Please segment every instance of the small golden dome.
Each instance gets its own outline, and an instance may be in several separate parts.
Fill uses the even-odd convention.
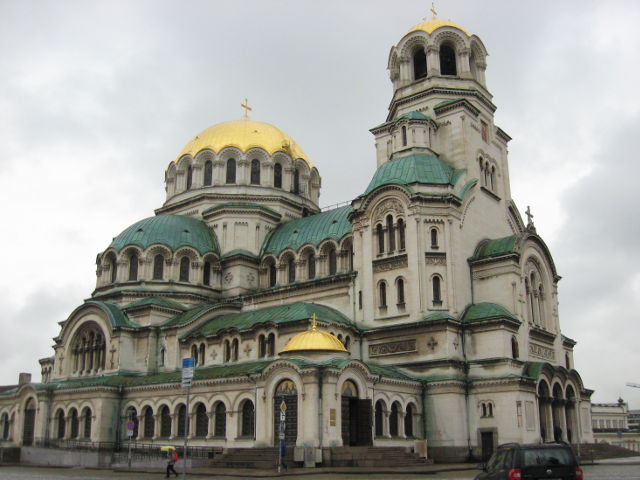
[[[288,135],[273,125],[247,119],[219,123],[206,129],[194,137],[183,149],[179,155],[178,159],[184,155],[189,154],[193,156],[205,149],[210,149],[217,153],[226,147],[235,147],[244,152],[252,148],[262,148],[272,156],[275,152],[284,152],[294,159],[302,158],[310,167],[313,167],[307,156],[298,144]]]
[[[287,353],[297,351],[325,351],[348,352],[341,341],[336,337],[330,333],[318,330],[316,320],[315,313],[312,317],[311,329],[296,335],[290,339],[280,353]]]
[[[436,18],[431,18],[431,19],[424,21],[410,29],[407,33],[411,33],[415,31],[423,31],[429,34],[433,33],[437,29],[443,27],[452,27],[460,30],[470,37],[470,34],[465,29],[453,22],[449,20],[445,20]]]

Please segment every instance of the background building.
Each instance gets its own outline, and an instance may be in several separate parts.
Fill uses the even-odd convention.
[[[391,49],[387,63],[394,91],[386,119],[373,128],[377,169],[367,188],[348,205],[322,212],[319,207],[321,173],[291,136],[272,125],[246,118],[217,124],[195,135],[165,170],[166,201],[155,213],[121,231],[96,258],[96,286],[91,296],[62,322],[52,357],[41,359],[42,383],[32,383],[26,378],[0,392],[0,420],[3,442],[19,445],[115,442],[124,437],[126,420],[135,422],[134,438],[152,444],[184,438],[187,412],[178,372],[183,358],[193,357],[197,363],[187,430],[193,445],[229,448],[272,446],[278,437],[280,404],[286,404],[285,441],[295,449],[312,449],[315,464],[335,446],[425,447],[436,460],[464,460],[488,455],[498,443],[562,440],[574,443],[592,441],[590,396],[572,362],[575,341],[562,335],[558,313],[558,273],[548,248],[536,231],[529,209],[525,223],[511,197],[507,147],[510,137],[494,123],[495,106],[485,80],[487,50],[479,38],[452,22],[433,18],[411,28]]]

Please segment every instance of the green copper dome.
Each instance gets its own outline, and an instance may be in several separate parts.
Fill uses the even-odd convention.
[[[219,247],[215,234],[203,221],[190,217],[178,215],[160,215],[144,219],[130,226],[113,239],[109,247],[119,251],[129,245],[135,245],[143,249],[155,244],[163,244],[173,251],[184,246],[192,247],[202,255],[208,252],[219,252]]]

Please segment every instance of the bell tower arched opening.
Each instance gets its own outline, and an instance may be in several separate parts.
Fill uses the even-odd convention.
[[[419,80],[427,76],[427,61],[426,54],[423,48],[420,48],[415,50],[412,56],[413,62],[413,66],[414,80]]]

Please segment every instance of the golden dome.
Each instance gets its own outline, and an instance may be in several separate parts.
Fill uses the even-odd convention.
[[[424,21],[410,29],[407,33],[411,33],[415,31],[423,31],[429,34],[433,33],[437,29],[443,27],[452,27],[460,30],[470,37],[470,34],[465,29],[453,22],[449,20],[445,20],[436,18],[431,18],[431,19]]]
[[[336,337],[330,333],[318,330],[315,315],[315,313],[312,317],[311,329],[296,335],[290,339],[280,353],[285,353],[297,351],[325,351],[348,352],[341,341]]]
[[[245,119],[219,123],[206,129],[194,137],[183,149],[179,155],[178,159],[184,155],[189,154],[194,157],[198,153],[205,149],[210,149],[217,153],[226,147],[235,147],[244,152],[252,148],[262,148],[271,155],[277,152],[284,152],[294,159],[302,158],[311,168],[311,163],[302,149],[290,136],[271,124]]]

